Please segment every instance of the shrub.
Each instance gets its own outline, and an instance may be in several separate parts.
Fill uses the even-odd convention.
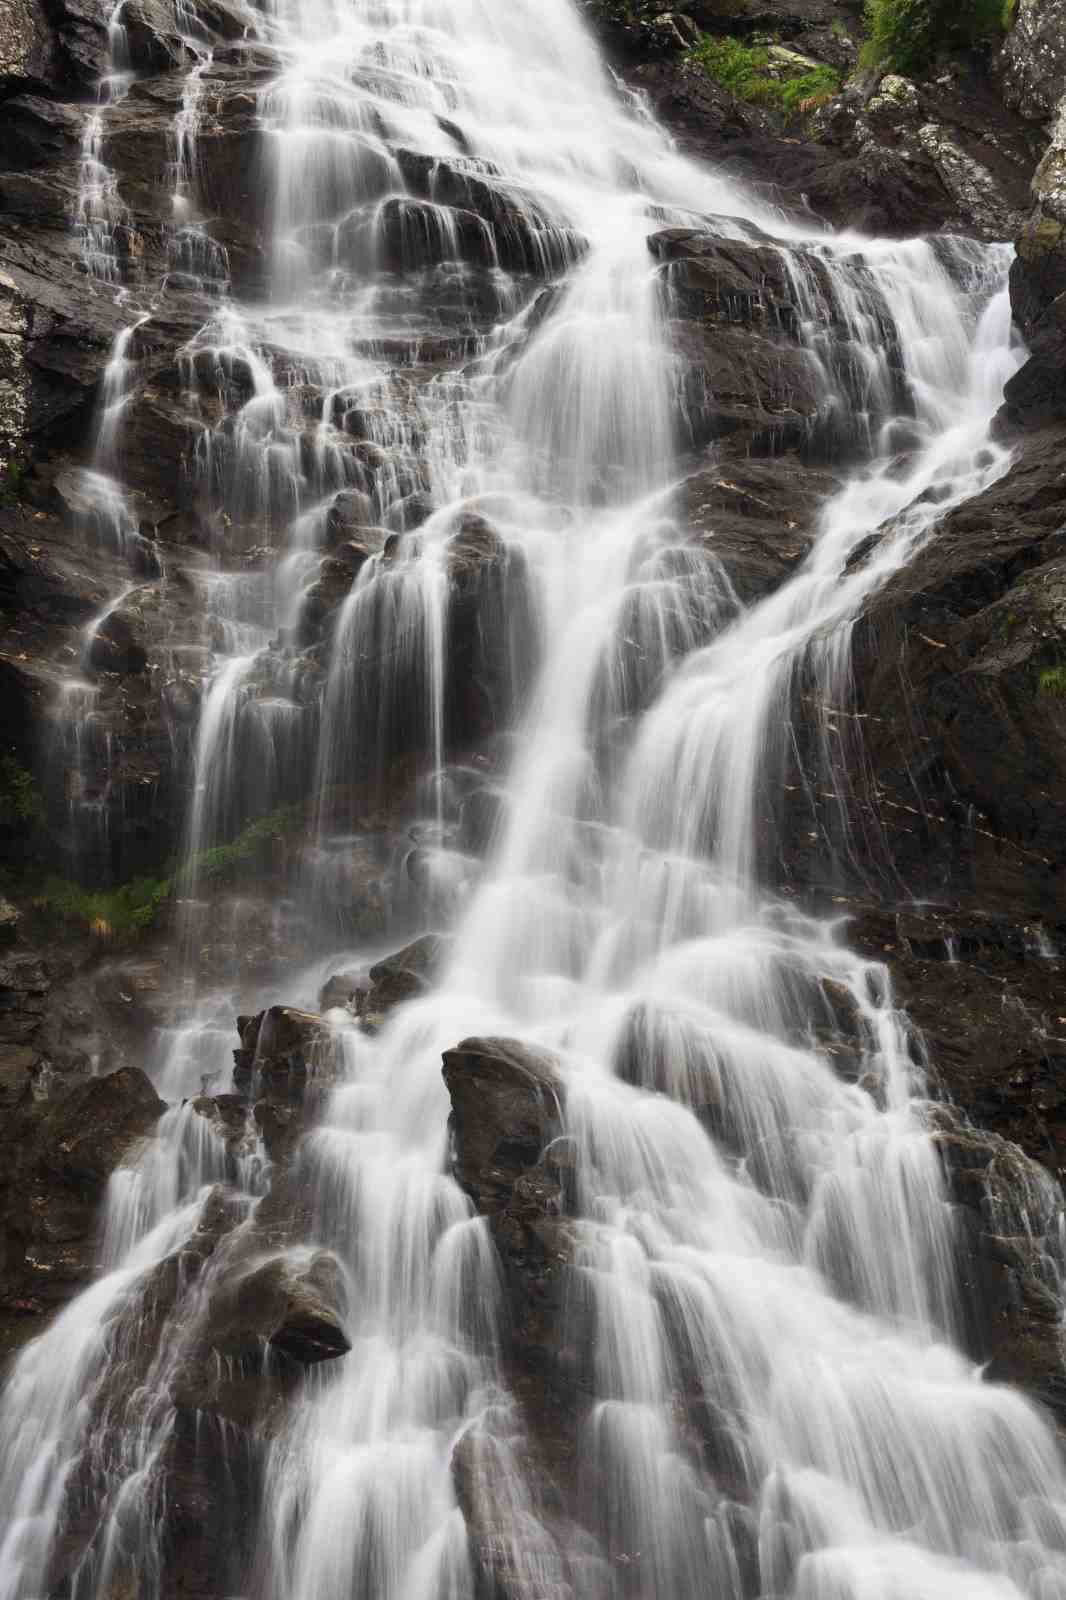
[[[834,96],[841,87],[841,74],[828,65],[819,65],[803,70],[773,61],[768,45],[761,43],[744,44],[737,39],[704,34],[687,54],[687,60],[702,70],[740,100],[759,105],[788,117],[811,110]]]
[[[919,73],[927,67],[939,51],[954,48],[982,47],[992,42],[1005,30],[1004,0],[866,0],[865,15],[868,34],[860,55],[860,63],[864,68],[889,70],[908,76]]]
[[[154,923],[162,907],[172,894],[172,880],[140,877],[115,889],[90,891],[59,877],[50,877],[33,901],[34,908],[57,921],[78,926],[100,937],[121,937],[145,930]]]
[[[22,766],[14,755],[7,754],[0,758],[0,826],[25,829],[43,824],[45,818],[44,803],[32,774]]]
[[[258,858],[274,840],[285,836],[299,826],[304,816],[303,806],[296,805],[279,809],[248,824],[234,841],[202,851],[191,864],[191,868],[198,876],[211,880],[220,878]]]
[[[171,900],[181,881],[177,870],[164,878],[139,877],[114,889],[91,890],[59,877],[49,877],[32,902],[35,909],[55,921],[80,928],[97,936],[123,938],[153,927],[165,905]],[[303,820],[303,807],[292,805],[251,822],[234,841],[199,853],[194,864],[196,872],[207,881],[220,880],[253,863],[273,840],[294,830]]]

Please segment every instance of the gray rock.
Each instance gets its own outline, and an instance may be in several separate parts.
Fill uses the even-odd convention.
[[[57,70],[57,42],[40,0],[0,0],[0,94],[10,93],[23,87],[47,84]]]
[[[994,175],[972,155],[968,153],[940,126],[934,123],[926,123],[919,128],[917,137],[921,147],[931,160],[946,189],[978,235],[986,240],[1005,240],[1014,237],[1023,219],[1011,205]]]
[[[1018,0],[1014,22],[1001,50],[999,64],[1004,102],[1022,116],[1035,121],[1043,121],[1052,116],[1059,101],[1066,92],[1066,0]]]

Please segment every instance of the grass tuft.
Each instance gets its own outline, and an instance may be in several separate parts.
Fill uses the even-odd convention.
[[[745,44],[734,38],[704,34],[686,55],[686,59],[742,101],[763,106],[787,118],[804,114],[825,104],[841,89],[841,74],[829,65],[818,65],[802,71],[774,60],[767,45],[760,43]]]

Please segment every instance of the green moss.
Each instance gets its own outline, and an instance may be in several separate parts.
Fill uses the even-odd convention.
[[[45,819],[44,803],[32,774],[22,766],[14,755],[7,754],[0,758],[0,826],[19,829],[29,829],[42,825]]]
[[[868,35],[860,54],[860,66],[872,70],[892,71],[907,76],[921,73],[941,50],[956,48],[980,48],[992,44],[1004,32],[1004,0],[866,0],[865,15]]]
[[[16,457],[12,457],[0,463],[0,505],[15,505],[21,502],[25,491],[26,473],[25,463]]]
[[[183,875],[176,869],[164,877],[139,877],[114,889],[91,890],[56,876],[50,877],[31,901],[36,911],[56,923],[76,927],[101,937],[122,939],[140,933],[156,924],[162,911],[180,889]],[[283,808],[253,821],[231,842],[200,853],[191,865],[199,880],[220,881],[255,863],[276,839],[290,833],[302,823],[305,814],[301,805]]]
[[[1066,665],[1060,665],[1042,670],[1039,674],[1038,685],[1040,694],[1059,698],[1066,697]]]
[[[164,904],[172,895],[173,879],[137,878],[115,889],[90,891],[59,877],[50,877],[32,903],[36,910],[54,921],[79,927],[101,937],[123,937],[143,931],[154,924]]]
[[[301,804],[283,808],[257,819],[245,827],[235,840],[200,853],[190,865],[197,877],[210,881],[223,878],[260,857],[273,841],[294,831],[304,820],[304,810]]]
[[[788,118],[812,109],[834,96],[841,87],[841,73],[826,64],[802,70],[774,60],[767,44],[762,42],[745,43],[733,38],[704,34],[686,55],[688,62],[703,71],[740,100],[761,105]]]
[[[1042,216],[1034,223],[1026,224],[1017,242],[1017,253],[1022,260],[1028,263],[1038,262],[1042,257],[1057,249],[1062,242],[1064,231],[1063,224],[1050,217]]]

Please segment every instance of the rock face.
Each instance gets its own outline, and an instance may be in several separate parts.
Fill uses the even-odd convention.
[[[40,1331],[45,1314],[56,1310],[91,1281],[97,1268],[96,1231],[100,1207],[109,1176],[118,1166],[135,1155],[166,1109],[143,1072],[131,1066],[105,1076],[82,1081],[50,1101],[34,1102],[23,1096],[16,1106],[6,1109],[0,1134],[0,1214],[3,1224],[3,1250],[0,1259],[0,1349],[6,1351]]]
[[[1061,0],[1019,0],[1011,29],[1000,52],[999,66],[1005,103],[1028,120],[1045,121],[1051,117],[1066,90],[1066,11]]]

